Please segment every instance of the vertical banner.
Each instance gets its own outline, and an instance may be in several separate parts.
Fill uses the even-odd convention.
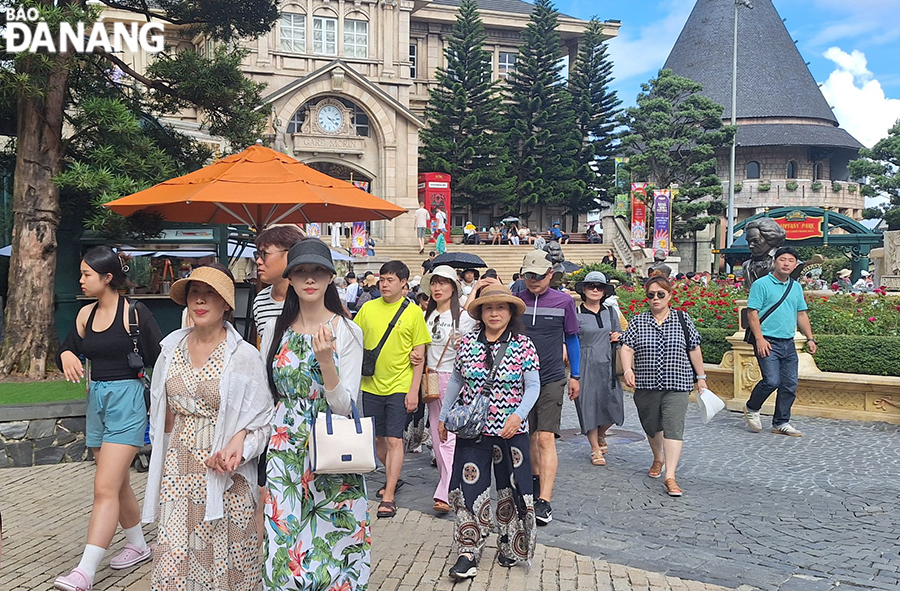
[[[620,179],[619,172],[618,172],[620,165],[629,163],[629,157],[616,157],[615,160],[614,170],[615,180],[615,185],[617,188],[624,189],[626,185],[625,181]]]
[[[631,199],[632,203],[631,218],[631,227],[632,231],[631,244],[632,247],[644,248],[646,245],[646,211],[647,189],[648,183],[632,183]]]
[[[366,231],[365,222],[353,222],[351,237],[351,256],[356,257],[361,257],[366,255],[365,233]]]
[[[630,211],[630,195],[625,193],[619,193],[615,195],[614,210],[614,216],[619,217],[628,218]]]
[[[669,190],[654,190],[653,207],[654,226],[653,243],[653,250],[663,250],[668,257],[671,245],[671,227],[670,229],[671,218],[670,214],[671,208],[671,199]]]
[[[307,223],[306,228],[307,236],[312,237],[321,238],[321,223]]]

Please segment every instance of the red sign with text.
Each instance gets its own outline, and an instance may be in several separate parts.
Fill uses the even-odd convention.
[[[824,236],[822,227],[824,218],[820,216],[807,216],[799,212],[793,212],[783,217],[777,218],[773,218],[786,232],[786,240],[797,241],[812,238],[819,238]]]

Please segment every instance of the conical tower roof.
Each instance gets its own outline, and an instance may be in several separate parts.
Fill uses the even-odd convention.
[[[754,9],[740,7],[738,11],[738,78],[737,118],[793,118],[814,119],[837,126],[838,122],[804,61],[771,0],[751,0]],[[702,84],[704,94],[725,108],[724,118],[730,118],[734,6],[733,0],[698,0],[666,62],[664,67]]]

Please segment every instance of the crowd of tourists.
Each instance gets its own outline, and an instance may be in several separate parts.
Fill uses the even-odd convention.
[[[706,388],[699,334],[688,314],[671,308],[673,282],[660,266],[642,285],[651,309],[626,321],[617,306],[614,283],[602,272],[590,271],[574,286],[577,299],[559,287],[561,273],[550,249],[528,251],[516,280],[507,285],[495,273],[430,264],[411,281],[408,265],[392,259],[375,274],[337,278],[329,246],[286,225],[265,230],[256,239],[259,281],[268,285],[253,300],[252,315],[259,337],[251,345],[234,329],[235,285],[229,269],[219,264],[200,266],[171,286],[170,298],[186,308],[184,327],[163,337],[148,307],[118,294],[126,275],[122,260],[110,247],[91,248],[81,261],[81,291],[97,300],[81,309],[57,359],[68,381],[82,380],[90,361],[86,440],[96,462],[93,508],[81,562],[54,584],[63,591],[88,591],[119,524],[127,543],[109,562],[113,569],[129,568],[153,558],[150,589],[364,589],[369,580],[371,536],[366,469],[340,473],[316,469],[316,421],[330,417],[373,418],[374,454],[384,469],[384,484],[375,493],[378,519],[396,516],[406,451],[431,447],[437,471],[432,503],[435,514],[454,514],[456,559],[447,574],[458,581],[474,577],[490,532],[498,531],[496,562],[503,566],[531,565],[538,527],[550,524],[558,464],[556,447],[565,397],[574,401],[589,464],[603,467],[610,452],[607,430],[624,422],[623,384],[634,391],[633,399],[653,456],[646,476],[663,479],[662,493],[675,497],[684,494],[676,479],[690,391]],[[798,323],[816,352],[801,290],[789,276],[797,262],[796,252],[784,247],[775,253],[775,270],[751,287],[749,320],[763,377],[746,405],[745,418],[751,431],[761,431],[759,409],[772,392],[778,390],[773,433],[801,435],[789,422],[798,365],[792,339]],[[129,482],[129,467],[148,429],[153,448],[142,509]],[[151,551],[140,522],[158,522],[157,544]]]

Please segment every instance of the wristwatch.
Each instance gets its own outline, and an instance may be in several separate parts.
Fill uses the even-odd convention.
[[[808,338],[807,341],[808,342],[810,342],[815,343],[816,341],[816,340],[812,338]]]
[[[703,375],[697,375],[696,378],[698,380],[705,380],[707,379],[707,375],[705,374],[701,374]]]
[[[581,375],[570,375],[570,378],[573,379],[581,381],[580,380]]]

